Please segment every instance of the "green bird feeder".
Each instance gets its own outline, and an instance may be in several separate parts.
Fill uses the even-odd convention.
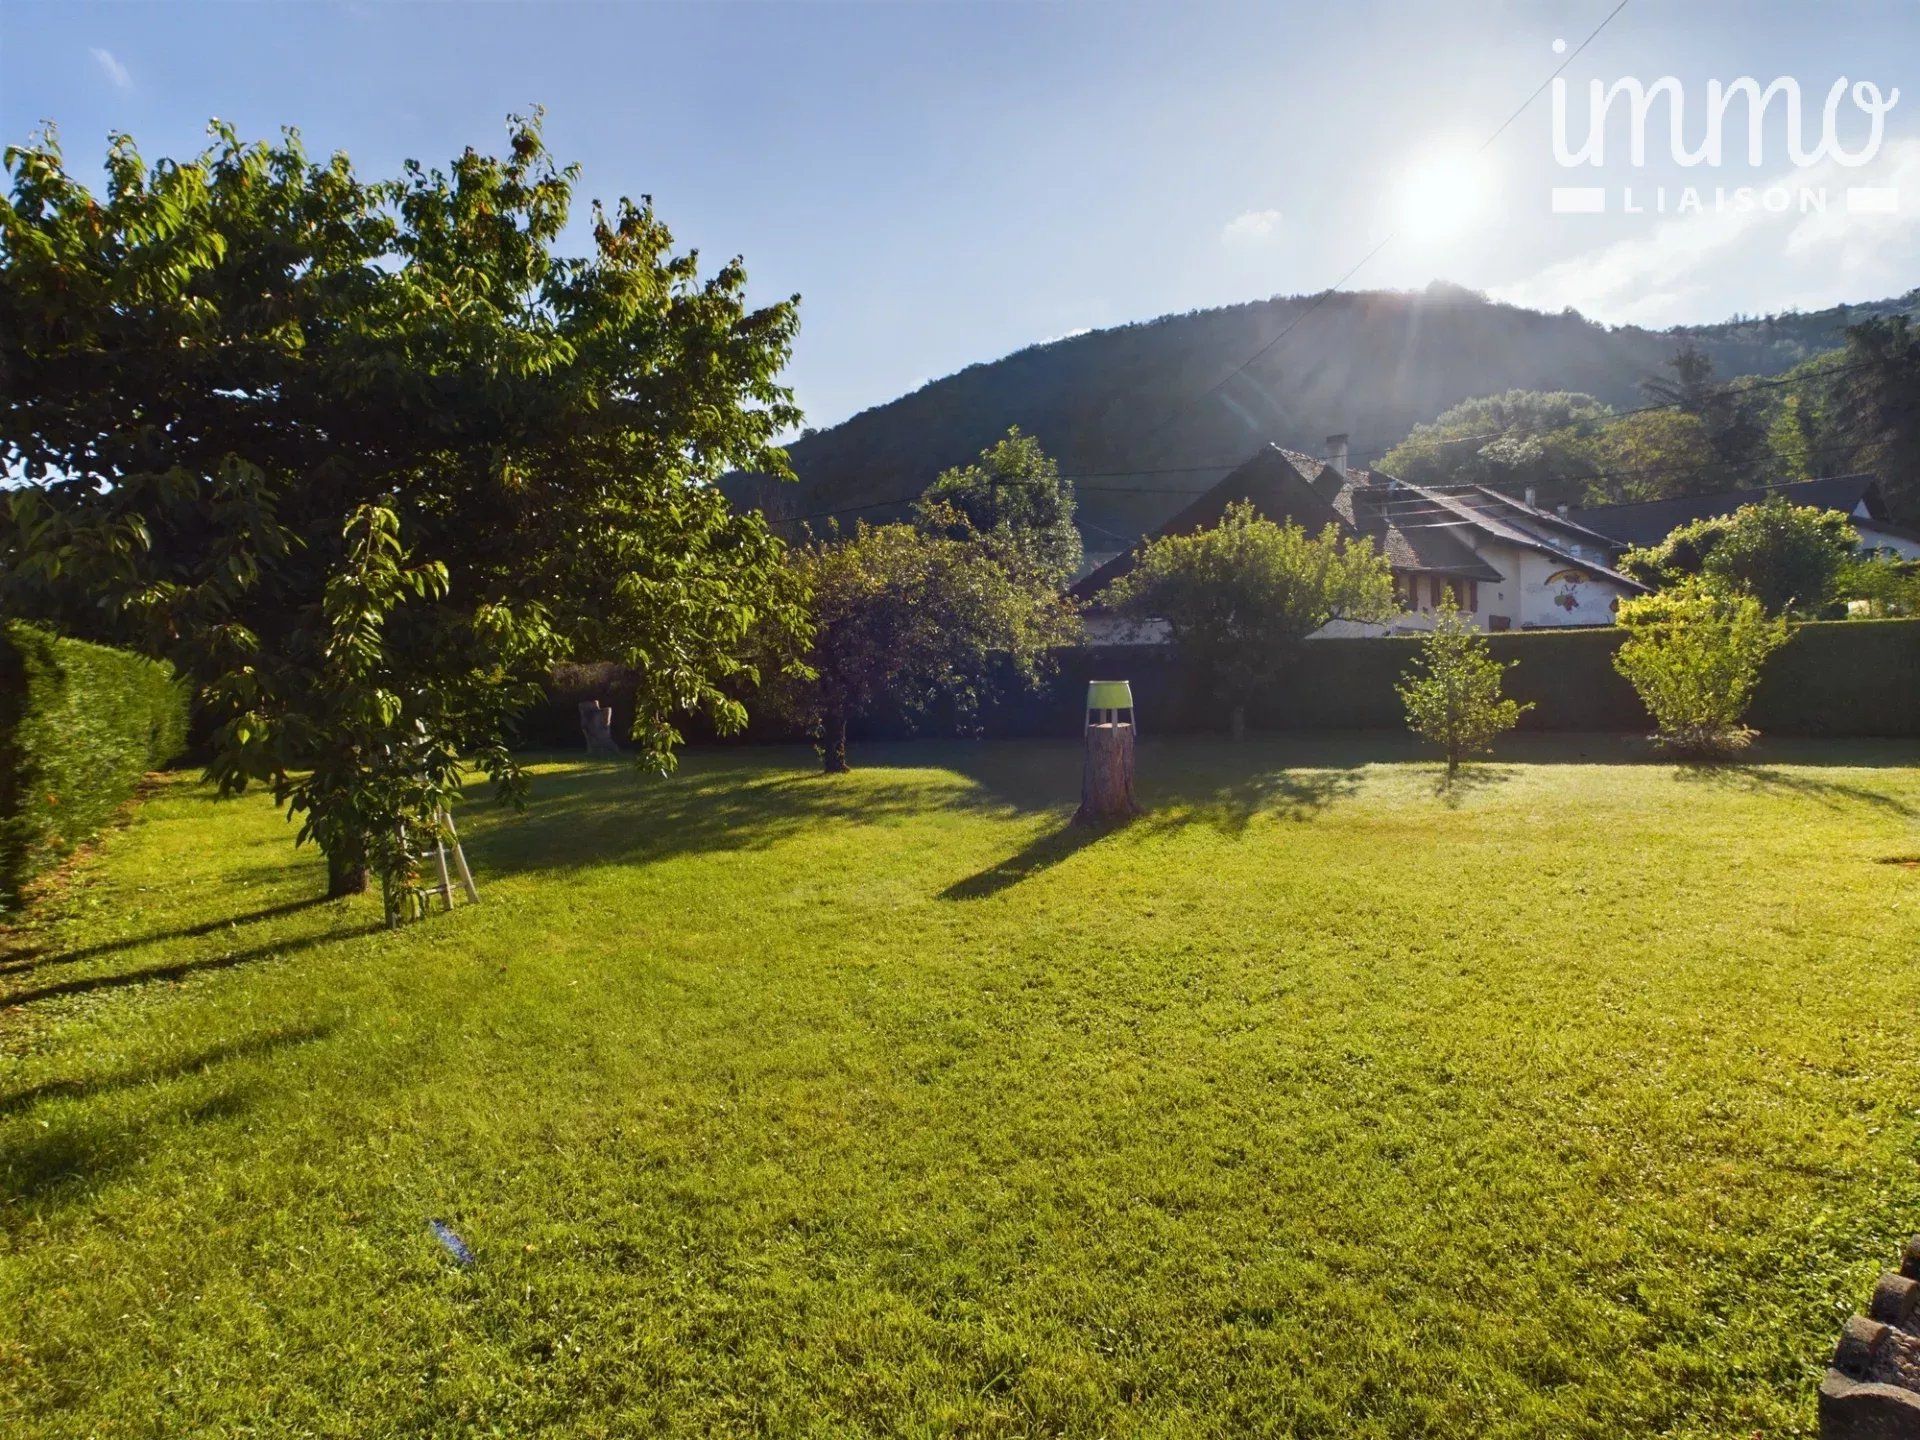
[[[1100,826],[1124,823],[1140,812],[1134,796],[1135,746],[1137,723],[1130,683],[1126,681],[1090,681],[1083,737],[1085,751],[1081,807],[1075,817],[1076,823]]]
[[[1137,730],[1137,720],[1129,681],[1096,681],[1089,681],[1086,716],[1083,731],[1096,724],[1128,724]],[[1119,719],[1120,711],[1126,711],[1126,718],[1124,722]]]

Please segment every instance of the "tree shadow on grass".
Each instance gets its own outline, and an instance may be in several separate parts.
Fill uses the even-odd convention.
[[[49,955],[45,947],[18,949],[0,958],[0,975],[13,974],[66,965],[107,954],[160,942],[199,938],[225,930],[299,913],[327,902],[326,896],[315,896],[264,907],[247,913],[168,930],[132,935],[80,947]]]
[[[1043,834],[1014,855],[952,885],[940,893],[944,900],[973,900],[996,894],[1056,865],[1105,837],[1130,828],[1156,834],[1198,824],[1209,826],[1228,836],[1239,836],[1261,813],[1292,821],[1306,821],[1357,790],[1361,779],[1358,769],[1267,769],[1219,781],[1217,766],[1208,772],[1143,787],[1144,814],[1129,825],[1100,827],[1069,824]]]
[[[1810,799],[1833,810],[1861,804],[1906,819],[1920,817],[1920,808],[1897,796],[1859,784],[1821,779],[1749,762],[1721,763],[1692,762],[1679,765],[1675,778],[1758,794],[1793,795]]]
[[[1448,775],[1442,766],[1433,784],[1433,793],[1448,809],[1458,809],[1476,793],[1494,788],[1515,779],[1520,772],[1514,767],[1486,764],[1464,763],[1454,774]]]
[[[1336,769],[1265,769],[1209,785],[1203,777],[1191,783],[1145,787],[1147,810],[1143,823],[1148,830],[1164,831],[1201,823],[1231,837],[1243,833],[1256,817],[1266,813],[1277,819],[1299,822],[1310,820],[1338,801],[1351,797],[1360,787],[1360,771],[1356,768]]]
[[[16,1127],[23,1138],[10,1138],[0,1145],[0,1212],[12,1205],[52,1204],[56,1208],[76,1203],[140,1162],[154,1146],[148,1132],[170,1118],[194,1124],[206,1124],[242,1117],[252,1103],[251,1087],[229,1087],[193,1103],[177,1104],[131,1119],[86,1112],[47,1126]]]
[[[815,826],[837,822],[871,823],[924,814],[935,808],[1005,815],[1041,810],[1059,803],[1059,766],[1035,767],[1031,757],[1015,757],[1005,766],[981,747],[930,743],[916,751],[900,745],[866,747],[867,765],[842,776],[826,776],[796,763],[805,752],[761,749],[694,755],[681,773],[663,779],[611,764],[573,767],[536,776],[529,804],[521,811],[491,806],[461,815],[463,839],[475,868],[500,873],[572,868],[601,863],[642,863],[684,855],[766,848]],[[900,766],[903,752],[918,763]]]
[[[219,1068],[232,1061],[279,1055],[328,1036],[333,1024],[302,1026],[235,1040],[172,1059],[160,1060],[91,1078],[50,1080],[0,1097],[0,1117],[26,1114],[44,1102],[65,1098],[87,1102],[57,1109],[36,1123],[18,1123],[0,1132],[0,1211],[11,1205],[62,1207],[76,1203],[140,1162],[164,1140],[167,1125],[206,1126],[244,1117],[253,1105],[257,1088],[249,1079],[219,1078]],[[164,1088],[176,1082],[187,1082],[187,1088],[170,1094]],[[214,1088],[190,1083],[197,1079],[215,1081]]]
[[[1101,827],[1070,823],[1039,837],[1016,854],[971,876],[955,882],[940,893],[940,898],[959,901],[985,898],[1003,891],[1036,874],[1051,868],[1114,832],[1117,827]]]
[[[265,1055],[325,1038],[337,1027],[330,1022],[233,1040],[174,1058],[131,1067],[113,1073],[86,1078],[58,1077],[0,1095],[0,1116],[21,1113],[52,1099],[82,1099],[158,1084],[206,1071],[227,1061]]]
[[[375,920],[351,928],[273,942],[217,956],[60,981],[0,994],[0,1012],[61,997],[160,982],[171,982],[196,974],[235,968],[260,960],[290,955],[329,942],[375,933],[385,927]]]

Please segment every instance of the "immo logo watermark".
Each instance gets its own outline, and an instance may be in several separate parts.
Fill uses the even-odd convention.
[[[1664,118],[1666,155],[1680,168],[1719,167],[1729,152],[1753,168],[1786,161],[1808,179],[1777,178],[1763,185],[1554,186],[1550,203],[1555,213],[1687,214],[1709,211],[1825,214],[1832,200],[1828,184],[1815,183],[1829,164],[1853,170],[1870,164],[1881,148],[1886,116],[1900,100],[1897,87],[1883,94],[1876,83],[1837,78],[1828,89],[1816,122],[1794,77],[1779,77],[1764,86],[1752,77],[1707,81],[1696,119],[1681,80],[1667,75],[1648,85],[1635,78],[1588,82],[1585,136],[1573,144],[1568,82],[1558,77],[1552,83],[1553,153],[1558,164],[1569,169],[1606,166],[1616,105],[1624,117],[1625,158],[1636,168],[1646,166],[1650,139]],[[1885,214],[1899,211],[1897,188],[1846,185],[1841,202],[1851,214]],[[1865,138],[1852,149],[1843,141],[1842,130],[1860,128],[1864,116]],[[1563,53],[1566,42],[1555,40],[1553,50]]]

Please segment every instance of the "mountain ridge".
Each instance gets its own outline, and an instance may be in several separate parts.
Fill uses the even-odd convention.
[[[737,475],[728,484],[736,499],[762,509],[789,534],[805,522],[891,519],[944,468],[966,462],[1014,424],[1036,437],[1080,487],[1079,517],[1091,549],[1129,543],[1268,441],[1317,452],[1326,434],[1348,433],[1356,464],[1378,457],[1413,427],[1464,399],[1511,389],[1584,391],[1621,409],[1643,403],[1639,387],[1687,340],[1709,353],[1722,379],[1775,375],[1840,342],[1845,326],[1873,315],[1920,312],[1920,288],[1890,299],[1660,330],[1599,324],[1570,309],[1549,315],[1438,281],[1421,291],[1342,291],[1316,296],[1286,296],[1134,322],[1043,342],[965,368],[794,441],[788,448],[798,484]]]

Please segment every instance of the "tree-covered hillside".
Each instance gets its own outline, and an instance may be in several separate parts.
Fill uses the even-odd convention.
[[[907,508],[880,504],[916,495],[942,470],[967,460],[1014,425],[1033,435],[1079,485],[1079,519],[1091,550],[1109,549],[1156,523],[1264,442],[1317,451],[1325,435],[1348,432],[1355,462],[1363,464],[1462,399],[1516,389],[1581,391],[1620,408],[1644,403],[1640,387],[1689,338],[1710,356],[1720,377],[1777,374],[1840,342],[1843,327],[1872,315],[1920,311],[1920,290],[1886,302],[1662,332],[1600,325],[1571,311],[1550,315],[1498,303],[1457,287],[1437,284],[1420,293],[1359,292],[1283,298],[1174,316],[1079,335],[975,365],[794,443],[790,453],[800,484],[768,485],[738,479],[738,493],[782,520],[833,512],[875,519]]]

